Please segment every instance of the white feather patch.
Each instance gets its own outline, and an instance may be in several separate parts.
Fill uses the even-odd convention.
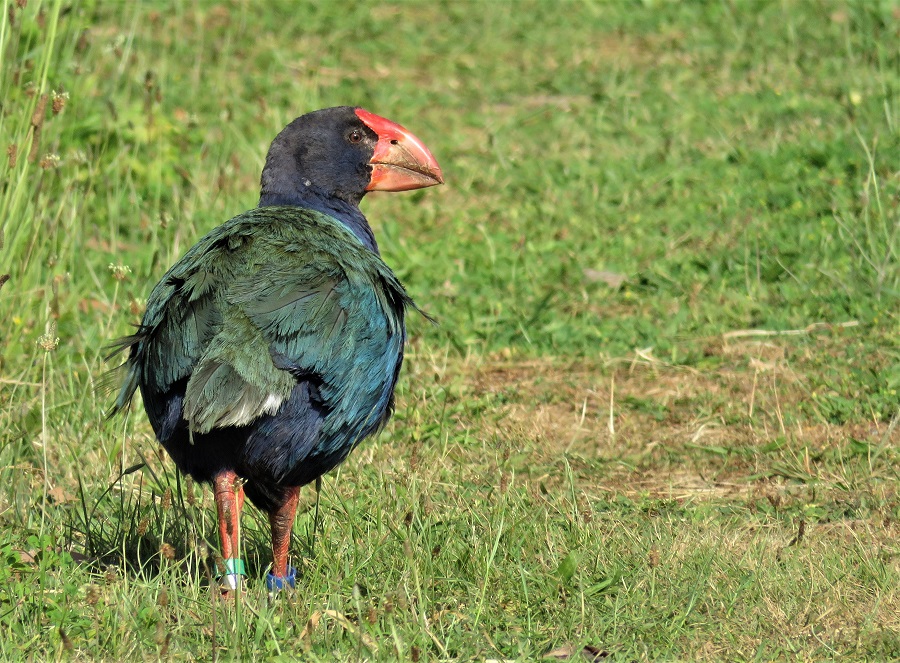
[[[280,407],[284,399],[280,394],[269,393],[262,406],[263,412],[267,414],[275,414]]]
[[[247,425],[264,414],[275,414],[284,400],[280,395],[271,393],[263,399],[258,396],[254,398],[252,393],[245,392],[239,400],[230,411],[223,415],[217,422],[217,426],[225,427],[230,426],[242,426]]]

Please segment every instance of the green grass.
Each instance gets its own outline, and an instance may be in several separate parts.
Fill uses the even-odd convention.
[[[4,0],[0,25],[0,148],[0,207],[0,386],[0,659],[203,659],[534,660],[565,645],[598,647],[614,660],[900,660],[900,498],[897,487],[900,404],[900,10],[895,2],[350,3],[332,4],[28,2],[24,9]],[[106,368],[103,346],[138,321],[148,291],[169,265],[207,230],[255,204],[267,143],[285,123],[303,111],[354,103],[406,125],[428,144],[443,166],[447,186],[364,202],[386,259],[439,327],[414,319],[393,423],[325,480],[315,537],[311,489],[294,529],[293,561],[302,571],[296,594],[269,601],[262,580],[268,560],[265,518],[248,508],[244,521],[249,588],[236,605],[218,601],[208,583],[217,539],[211,491],[184,480],[159,450],[139,406],[126,419],[104,421],[111,397],[94,388]]]

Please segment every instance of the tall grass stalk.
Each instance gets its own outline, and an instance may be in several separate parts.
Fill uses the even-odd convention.
[[[886,207],[882,199],[882,186],[876,169],[877,163],[873,150],[857,129],[856,136],[866,156],[868,171],[861,195],[861,211],[849,219],[838,214],[834,214],[842,237],[854,247],[859,270],[862,277],[871,283],[875,297],[880,300],[885,292],[893,299],[900,297],[900,207],[895,203]],[[895,192],[900,194],[900,186],[894,183]]]
[[[40,2],[27,5],[24,12],[13,11],[14,3],[8,0],[4,3],[0,44],[0,92],[6,102],[18,107],[18,112],[0,114],[0,145],[6,150],[15,150],[15,156],[9,153],[5,162],[0,159],[0,176],[13,184],[6,187],[0,201],[0,250],[0,273],[9,273],[18,281],[28,269],[29,260],[23,258],[23,246],[29,241],[41,237],[40,226],[43,217],[37,213],[36,193],[40,190],[43,177],[39,165],[31,157],[35,150],[40,157],[40,146],[49,143],[40,139],[46,131],[46,116],[50,111],[48,77],[52,67],[65,57],[59,48],[58,37],[59,16],[62,10],[62,0],[54,0],[47,11]],[[23,66],[24,62],[18,55],[22,26],[27,21],[33,21],[42,10],[44,24],[36,43],[27,45],[39,54],[35,74],[28,83],[27,94],[21,94],[21,90],[14,91],[17,76],[20,87],[25,84]],[[9,15],[15,15],[18,19],[16,27],[9,25]],[[67,201],[62,196],[56,200],[62,210]]]

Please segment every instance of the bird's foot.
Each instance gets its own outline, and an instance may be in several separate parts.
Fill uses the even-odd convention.
[[[296,570],[293,566],[288,566],[286,576],[276,576],[271,571],[267,574],[266,583],[269,592],[274,595],[287,588],[294,589],[296,582]]]

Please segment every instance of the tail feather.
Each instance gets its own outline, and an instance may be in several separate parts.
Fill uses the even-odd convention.
[[[95,388],[102,396],[107,396],[118,390],[115,402],[105,416],[109,419],[128,408],[139,385],[139,369],[136,357],[140,343],[144,340],[145,334],[140,328],[135,334],[118,339],[109,344],[106,348],[111,351],[105,358],[107,362],[124,351],[128,350],[128,357],[124,363],[104,373],[97,382]]]
[[[98,391],[105,393],[112,393],[118,386],[118,393],[113,405],[105,415],[108,420],[128,408],[139,385],[138,372],[137,367],[130,362],[127,362],[103,374],[98,384]]]

